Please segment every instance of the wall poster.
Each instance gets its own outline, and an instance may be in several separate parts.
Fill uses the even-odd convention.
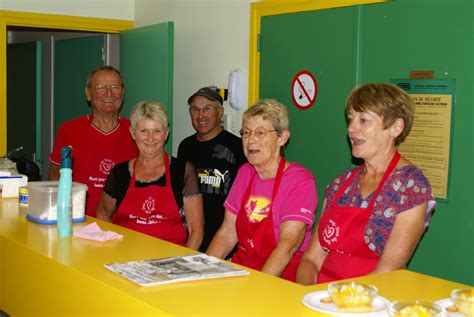
[[[399,152],[414,164],[423,170],[424,174],[429,180],[431,184],[433,192],[436,198],[447,201],[448,193],[450,158],[452,112],[455,100],[455,79],[392,79],[391,82],[402,88],[413,98],[415,105],[415,117],[411,131],[407,138],[399,147]]]

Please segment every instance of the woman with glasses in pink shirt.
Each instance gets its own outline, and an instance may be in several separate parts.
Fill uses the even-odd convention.
[[[209,255],[225,258],[237,243],[238,249],[232,258],[233,262],[270,274],[294,281],[297,268],[303,252],[307,249],[311,239],[311,232],[317,204],[316,184],[313,175],[307,170],[296,163],[287,161],[283,155],[283,151],[290,137],[288,112],[284,105],[275,100],[267,99],[258,102],[244,112],[241,133],[244,152],[248,162],[241,167],[224,205],[226,209],[223,223],[213,239],[207,251]]]

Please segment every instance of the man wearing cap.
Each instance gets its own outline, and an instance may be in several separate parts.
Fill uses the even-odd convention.
[[[193,163],[196,169],[200,190],[203,196],[205,225],[205,232],[203,241],[200,248],[200,252],[205,252],[210,242],[222,223],[224,216],[224,209],[223,204],[240,167],[246,160],[244,155],[240,138],[223,129],[220,121],[224,112],[222,96],[212,87],[203,87],[188,98],[189,110],[191,121],[196,133],[184,139],[180,144],[178,150],[178,157]]]

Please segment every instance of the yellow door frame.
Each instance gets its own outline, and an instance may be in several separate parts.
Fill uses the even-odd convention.
[[[7,85],[6,65],[7,59],[6,53],[7,47],[7,27],[12,26],[41,28],[96,32],[107,33],[117,33],[134,27],[134,22],[127,20],[105,19],[81,17],[61,15],[41,14],[0,10],[0,39],[5,39],[0,41],[0,156],[5,155],[7,148],[7,95],[6,97]]]
[[[316,10],[334,8],[354,5],[387,2],[391,0],[306,0],[290,1],[286,0],[278,1],[268,1],[251,3],[250,8],[250,23],[249,66],[249,77],[248,102],[249,106],[259,99],[260,61],[260,53],[258,50],[258,38],[261,28],[261,18],[267,16]]]

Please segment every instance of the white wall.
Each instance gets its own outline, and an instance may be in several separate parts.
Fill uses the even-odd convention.
[[[174,21],[174,100],[172,133],[173,137],[173,154],[177,153],[177,147],[183,138],[194,133],[188,113],[187,99],[199,88],[210,85],[216,85],[221,88],[227,88],[229,73],[234,69],[241,68],[244,72],[244,84],[246,88],[244,94],[245,109],[247,106],[247,100],[249,49],[250,2],[255,2],[250,0],[135,0],[135,23],[136,27],[169,21]],[[226,101],[225,105],[225,112],[229,117],[229,123],[228,130],[237,135],[240,128],[242,111],[237,111],[230,108]]]
[[[256,0],[0,0],[0,10],[105,18],[129,20],[134,20],[137,27],[173,20],[175,28],[174,51],[174,102],[172,131],[173,135],[173,154],[176,154],[178,145],[183,138],[193,133],[188,112],[187,99],[193,92],[202,87],[210,85],[216,85],[222,88],[227,88],[229,73],[234,69],[240,68],[244,73],[244,110],[247,106],[249,46],[250,2],[256,2]],[[225,112],[228,117],[228,130],[237,135],[240,128],[242,111],[231,109],[226,101],[225,105]]]
[[[78,16],[98,18],[103,18],[127,20],[134,20],[134,0],[0,0],[0,10],[53,14]]]

